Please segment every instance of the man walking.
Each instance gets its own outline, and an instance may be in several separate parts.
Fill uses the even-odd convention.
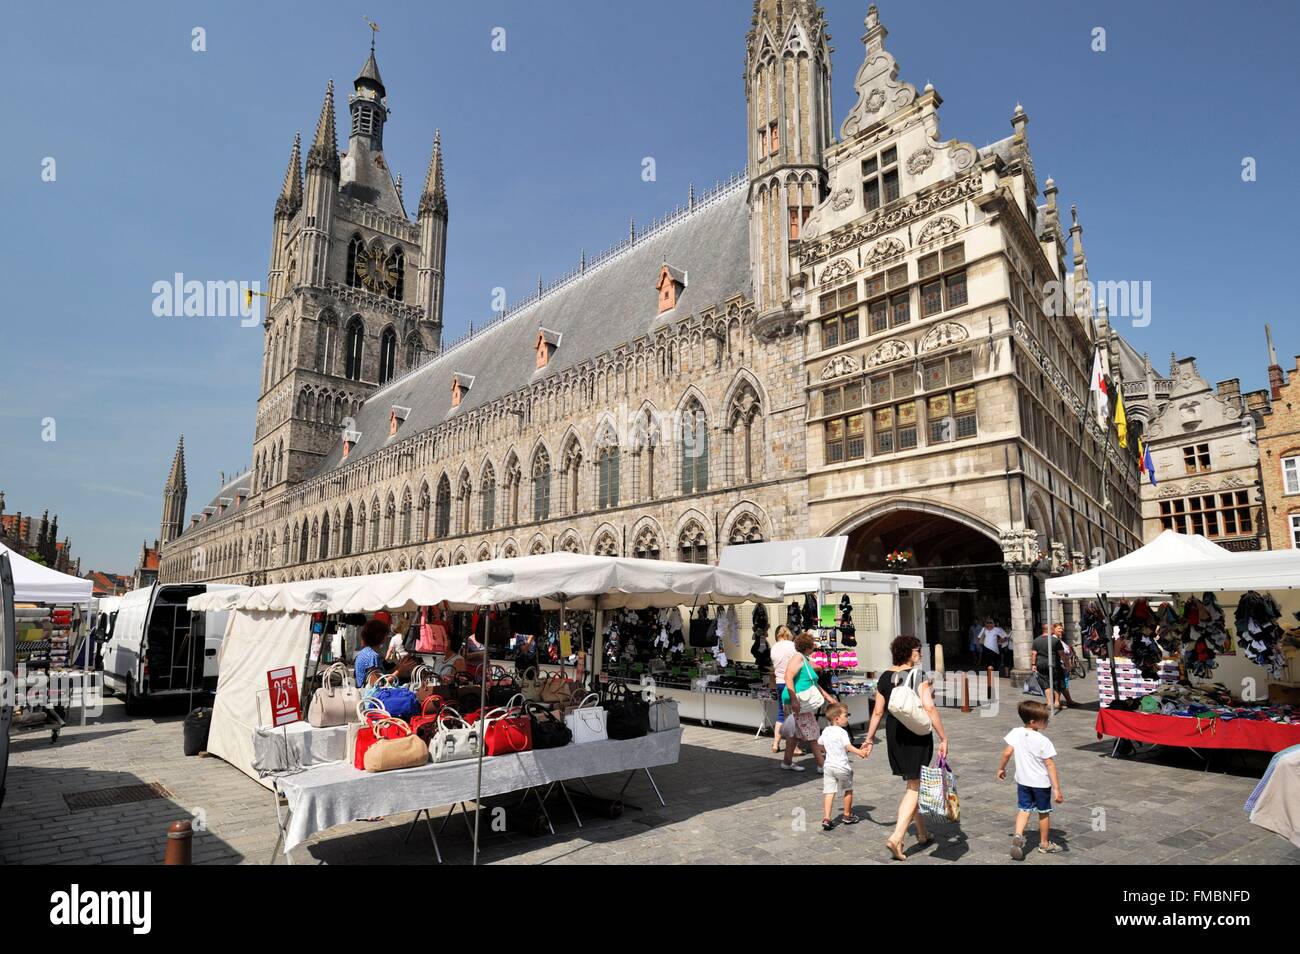
[[[1009,642],[1009,638],[1005,631],[995,623],[994,618],[990,616],[985,619],[983,628],[980,634],[981,656],[981,668],[993,668],[1001,673],[1002,667],[1002,649]]]

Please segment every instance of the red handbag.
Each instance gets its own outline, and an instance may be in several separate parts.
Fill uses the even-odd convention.
[[[427,742],[432,738],[432,734],[437,730],[440,716],[445,704],[442,697],[433,693],[424,699],[421,705],[420,713],[410,720],[410,729]],[[421,729],[427,727],[426,732],[422,733]],[[431,712],[429,704],[434,704]]]
[[[486,755],[491,756],[529,751],[533,748],[532,731],[532,720],[521,709],[517,708],[492,710],[484,721],[484,743]]]
[[[364,771],[364,754],[379,738],[392,739],[411,734],[410,728],[403,720],[397,719],[381,712],[367,712],[366,717],[367,724],[358,729],[354,753],[354,767]]]

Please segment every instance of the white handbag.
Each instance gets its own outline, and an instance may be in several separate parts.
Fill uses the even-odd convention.
[[[608,711],[599,706],[599,697],[593,693],[585,697],[581,704],[565,716],[565,723],[571,731],[574,744],[608,740],[607,725]]]
[[[439,764],[478,757],[481,745],[481,738],[478,725],[470,725],[450,708],[445,708],[439,718],[439,727],[429,745],[429,751],[433,762]]]
[[[888,703],[888,712],[911,732],[921,735],[929,735],[932,731],[931,719],[923,707],[919,693],[913,688],[914,676],[920,676],[920,670],[914,667],[906,680],[893,686],[890,691]]]
[[[813,681],[811,685],[802,690],[796,691],[795,696],[801,707],[805,707],[814,713],[822,707],[826,701],[818,683],[815,670],[811,673]],[[811,666],[806,657],[802,666],[811,669]]]
[[[361,690],[355,686],[347,671],[347,667],[340,663],[329,666],[322,674],[321,685],[313,694],[309,704],[307,722],[314,727],[330,727],[343,725],[350,721],[357,705],[361,700]],[[336,687],[331,681],[335,674],[341,675],[341,684]]]
[[[649,708],[650,732],[669,731],[680,727],[679,703],[675,699],[661,698],[652,701]]]

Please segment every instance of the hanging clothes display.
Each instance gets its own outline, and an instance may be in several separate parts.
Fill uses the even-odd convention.
[[[1238,603],[1235,616],[1238,640],[1245,655],[1250,661],[1266,669],[1270,676],[1279,676],[1287,665],[1281,646],[1283,632],[1277,621],[1281,616],[1281,611],[1272,596],[1250,591],[1243,595]]]
[[[768,639],[768,632],[769,624],[767,612],[763,604],[759,603],[754,606],[751,618],[751,625],[753,632],[753,640],[751,644],[750,651],[756,663],[761,669],[765,670],[771,668],[771,651]]]
[[[843,594],[839,606],[839,623],[840,639],[846,647],[857,647],[856,630],[852,617],[852,607],[849,595]],[[856,668],[856,661],[853,667]]]

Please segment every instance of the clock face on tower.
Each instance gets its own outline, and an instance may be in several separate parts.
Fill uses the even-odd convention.
[[[397,271],[391,256],[384,255],[382,251],[362,248],[356,255],[355,267],[356,279],[366,288],[376,293],[385,294],[397,286]]]

